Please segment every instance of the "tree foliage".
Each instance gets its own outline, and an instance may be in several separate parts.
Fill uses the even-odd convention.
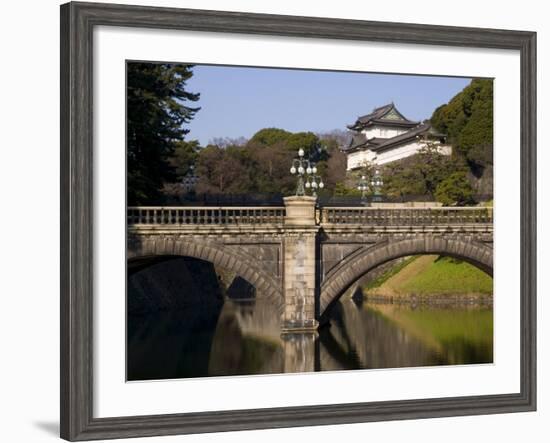
[[[290,137],[293,134],[283,129],[275,128],[264,128],[255,133],[252,137],[249,142],[252,144],[256,144],[260,146],[272,146],[280,142],[286,142]]]
[[[335,190],[338,183],[343,183],[346,179],[347,157],[340,149],[336,141],[329,139],[325,139],[321,142],[325,144],[328,160],[319,162],[319,170],[324,182],[327,192],[331,192]]]
[[[385,180],[384,193],[392,196],[421,195],[432,195],[447,204],[461,203],[467,204],[472,202],[470,198],[473,194],[471,181],[477,183],[482,175],[485,181],[490,180],[492,172],[493,132],[493,80],[475,79],[462,91],[451,99],[449,103],[441,106],[435,110],[431,118],[431,123],[437,131],[447,134],[448,141],[453,147],[453,154],[449,156],[441,155],[436,145],[429,143],[415,155],[403,160],[385,165],[383,169]],[[456,184],[457,190],[451,190]],[[489,186],[489,193],[493,186]]]
[[[432,143],[428,143],[421,148],[414,160],[414,166],[418,171],[422,180],[424,188],[428,194],[434,194],[437,187],[450,173],[460,169],[457,159],[441,154],[437,146]]]
[[[210,145],[200,151],[197,161],[197,174],[199,178],[197,186],[197,191],[201,193],[221,194],[228,193],[241,193],[246,192],[250,188],[251,178],[246,167],[249,160],[246,153],[241,148],[232,146],[224,149],[214,145]]]
[[[471,204],[473,201],[474,192],[472,187],[467,178],[466,173],[462,171],[459,171],[452,174],[439,183],[435,192],[436,199],[445,206],[456,205],[464,205]]]
[[[454,148],[468,163],[473,173],[479,176],[488,165],[492,165],[493,159],[493,79],[474,79],[466,88],[454,97],[448,104],[438,107],[434,112],[431,118],[432,125],[438,130],[448,135],[450,141]]]
[[[295,190],[296,178],[290,174],[289,169],[300,148],[305,149],[304,158],[316,163],[319,173],[324,178],[328,175],[327,188],[332,189],[345,175],[345,155],[340,152],[337,145],[327,148],[327,144],[311,132],[292,133],[278,128],[266,128],[259,131],[247,142],[240,144],[228,145],[224,143],[220,145],[210,145],[198,151],[196,172],[199,178],[197,189],[197,193],[226,194],[243,194],[247,193],[270,194],[292,194]]]
[[[346,186],[346,183],[342,182],[337,182],[334,188],[334,192],[333,192],[335,196],[352,196],[356,197],[361,196],[362,193],[356,187]]]
[[[383,194],[394,197],[400,197],[408,195],[426,195],[427,191],[425,183],[419,170],[406,164],[403,162],[394,162],[386,165],[383,169],[384,184],[383,189]]]
[[[178,168],[171,159],[177,151],[179,156],[183,155],[183,151],[188,151],[189,146],[182,147],[181,143],[188,132],[184,125],[190,122],[199,108],[188,105],[197,101],[200,95],[186,91],[186,83],[193,75],[191,66],[175,64],[127,63],[127,158],[128,202],[133,205],[158,203],[161,198],[161,190],[165,182],[174,180],[176,172],[174,166]],[[185,168],[186,159],[178,166]]]
[[[197,159],[200,148],[198,140],[186,141],[181,141],[175,142],[173,154],[170,158],[169,161],[174,169],[175,179],[180,182],[185,176],[191,173]]]
[[[247,145],[251,147],[256,147],[260,148],[265,147],[279,146],[282,149],[296,153],[300,149],[304,149],[304,156],[314,161],[326,160],[328,157],[324,151],[318,136],[311,132],[300,132],[294,133],[278,128],[265,128],[258,131],[249,141]]]
[[[467,169],[464,163],[460,158],[448,156],[441,154],[437,146],[432,143],[427,143],[417,154],[399,162],[394,162],[384,166],[384,193],[393,196],[420,195],[434,195],[438,185],[450,175],[455,172],[463,172]]]

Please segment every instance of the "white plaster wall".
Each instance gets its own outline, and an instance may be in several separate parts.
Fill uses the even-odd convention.
[[[380,138],[391,138],[404,133],[408,130],[404,128],[390,128],[379,126],[373,126],[361,131],[366,135],[367,139],[375,137]]]
[[[444,155],[451,155],[452,153],[452,146],[447,144],[442,144],[438,146],[439,152]]]
[[[407,144],[385,151],[379,153],[376,160],[376,164],[382,165],[387,163],[405,158],[413,155],[417,153],[425,144],[414,141]]]
[[[365,150],[361,151],[356,151],[347,155],[347,170],[350,170],[362,167],[366,161],[370,162],[374,162],[376,154],[370,150]]]
[[[415,140],[409,143],[390,150],[378,153],[376,158],[375,163],[380,165],[405,158],[415,154],[427,144],[424,142],[419,142]],[[452,147],[449,145],[439,145],[437,142],[439,152],[444,155],[450,155],[452,152]]]
[[[347,158],[347,170],[350,170],[361,167],[365,161],[373,162],[374,164],[381,165],[402,159],[414,155],[425,146],[425,142],[418,142],[416,140],[401,146],[385,151],[377,153],[370,150],[358,151],[349,154]],[[438,148],[439,152],[444,155],[452,155],[452,146],[448,145],[439,145]]]

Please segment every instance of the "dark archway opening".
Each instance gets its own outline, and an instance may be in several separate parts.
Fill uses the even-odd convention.
[[[166,255],[141,257],[128,260],[127,285],[127,379],[132,381],[141,380],[168,379],[238,374],[274,372],[280,371],[278,351],[272,344],[273,339],[265,340],[256,332],[278,328],[279,313],[270,300],[256,299],[256,287],[242,276],[204,260],[188,257]],[[275,325],[268,325],[273,320],[277,320]],[[269,359],[278,361],[270,364]],[[265,356],[260,362],[259,356]]]
[[[172,256],[152,256],[128,259],[127,275],[127,380],[144,380],[177,378],[182,373],[192,376],[201,374],[208,367],[208,353],[204,351],[210,348],[213,337],[212,332],[215,328],[223,306],[223,292],[214,266],[206,261],[188,257]]]

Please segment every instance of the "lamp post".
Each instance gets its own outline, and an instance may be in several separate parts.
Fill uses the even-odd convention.
[[[357,188],[361,193],[361,204],[365,206],[368,206],[368,200],[366,196],[366,192],[369,190],[368,183],[366,176],[362,175],[359,181]]]
[[[324,184],[321,177],[318,175],[313,175],[315,174],[308,176],[305,183],[305,187],[306,189],[310,189],[311,187],[312,194],[313,196],[317,196],[317,189],[320,189],[324,188]],[[314,168],[311,168],[316,170],[315,166]]]
[[[317,174],[317,167],[307,159],[304,158],[304,151],[301,147],[298,152],[298,157],[293,160],[292,165],[289,172],[294,175],[297,174],[298,177],[296,193],[297,196],[302,196],[306,195],[306,189],[312,189],[314,197],[316,195],[316,189],[325,187],[321,179]]]
[[[183,178],[181,183],[186,192],[188,193],[194,190],[196,184],[198,180],[198,176],[195,173],[194,169],[194,165],[190,165],[189,167],[189,171],[187,173]]]
[[[377,201],[377,202],[381,201],[381,189],[383,185],[383,180],[379,170],[377,169],[376,169],[370,183],[372,187],[373,191],[373,195],[372,202]]]

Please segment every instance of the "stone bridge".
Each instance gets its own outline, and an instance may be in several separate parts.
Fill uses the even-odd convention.
[[[284,207],[128,207],[128,268],[137,268],[175,256],[187,256],[211,262],[216,266],[239,275],[255,287],[257,297],[267,299],[279,309],[282,332],[312,331],[325,319],[331,307],[345,291],[369,271],[386,262],[400,257],[422,254],[437,254],[455,257],[469,262],[491,275],[493,266],[493,208],[469,207],[409,208],[389,209],[374,207],[324,207],[317,210],[315,197],[286,197]]]

